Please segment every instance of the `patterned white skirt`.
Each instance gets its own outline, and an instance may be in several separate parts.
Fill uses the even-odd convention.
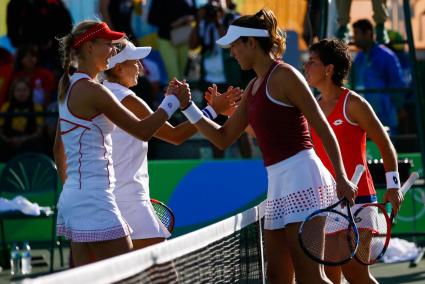
[[[265,229],[271,230],[284,228],[287,224],[301,222],[311,213],[315,210],[329,206],[336,201],[336,185],[334,179],[317,156],[313,149],[304,150],[289,158],[280,162],[267,167],[268,179],[268,192],[265,207]]]
[[[57,235],[62,236],[74,242],[94,242],[118,239],[130,235],[132,230],[129,226],[126,221],[121,215],[116,202],[111,190],[83,189],[64,189],[61,194],[58,204],[57,229]]]
[[[171,235],[169,232],[159,219],[154,211],[152,204],[149,200],[136,200],[132,201],[117,201],[117,203],[122,215],[129,224],[133,231],[131,234],[131,238],[134,240],[138,239],[157,238],[167,238]]]

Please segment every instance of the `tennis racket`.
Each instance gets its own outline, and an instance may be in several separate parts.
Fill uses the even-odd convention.
[[[160,220],[170,233],[172,233],[173,229],[174,229],[175,219],[173,211],[166,205],[160,201],[152,198],[150,200],[156,214]]]
[[[390,242],[392,225],[395,215],[393,210],[387,210],[389,203],[367,203],[358,208],[353,215],[355,221],[359,231],[360,241],[355,257],[360,263],[367,265],[373,264],[380,260],[384,255]],[[404,196],[419,176],[418,173],[414,172],[409,177],[400,189]],[[388,216],[388,211],[392,212]]]
[[[332,266],[339,265],[347,262],[354,257],[356,251],[359,243],[359,234],[350,209],[347,199],[343,198],[327,208],[316,210],[305,219],[301,225],[298,233],[300,245],[304,251],[310,258],[319,263]],[[357,165],[351,181],[357,185],[365,169],[363,165]],[[343,213],[340,206],[344,204],[347,210],[346,214]]]

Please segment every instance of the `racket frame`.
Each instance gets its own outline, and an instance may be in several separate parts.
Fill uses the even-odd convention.
[[[395,216],[393,209],[389,217],[386,208],[386,206],[389,202],[386,203],[368,203],[362,204],[362,206],[355,211],[354,215],[354,219],[356,219],[356,216],[363,210],[368,207],[374,206],[379,208],[384,216],[387,222],[387,232],[386,237],[383,248],[381,252],[374,261],[365,262],[355,255],[355,259],[361,263],[365,265],[370,265],[374,264],[380,260],[385,254],[391,239],[391,232],[392,228],[393,220]],[[418,172],[412,172],[408,178],[400,189],[403,195],[404,195],[410,190],[412,186],[419,177]]]
[[[359,234],[358,229],[353,217],[348,200],[344,197],[335,203],[325,208],[317,210],[311,213],[302,223],[299,228],[298,233],[298,237],[300,245],[305,253],[311,258],[317,262],[325,265],[332,266],[338,266],[348,262],[353,258],[357,250],[359,243]],[[305,246],[302,239],[302,235],[304,224],[315,216],[325,212],[329,212],[336,213],[341,216],[345,218],[349,223],[346,230],[351,230],[351,226],[353,228],[355,244],[350,256],[347,258],[337,262],[331,262],[320,259],[309,252]],[[357,185],[365,169],[364,165],[358,164],[355,169],[351,181],[353,184]],[[341,212],[333,209],[340,205],[345,205],[347,212],[347,216]],[[350,241],[349,236],[347,233],[347,242],[351,245],[351,239]]]
[[[172,209],[162,202],[156,199],[152,198],[150,200],[152,204],[153,210],[154,208],[155,213],[160,220],[170,233],[173,231],[175,222],[175,216],[172,210]],[[171,217],[170,220],[170,225],[168,226],[165,224],[164,223],[157,212],[157,210],[154,204],[158,205],[162,207],[168,212],[169,212]]]
[[[309,215],[301,225],[299,229],[298,234],[299,241],[304,252],[311,258],[315,261],[321,264],[329,266],[338,266],[346,263],[350,261],[354,256],[357,250],[359,243],[359,234],[358,229],[353,217],[348,201],[344,197],[342,199],[326,208],[320,209],[315,211]],[[314,217],[323,213],[327,213],[327,212],[336,214],[347,220],[349,224],[346,230],[353,230],[354,234],[354,247],[350,246],[349,245],[351,253],[349,257],[340,261],[334,262],[326,261],[321,259],[317,257],[308,250],[302,241],[302,237],[303,225]],[[345,214],[340,211],[333,209],[345,203],[347,210],[347,214]],[[350,234],[347,234],[347,243],[351,244]]]

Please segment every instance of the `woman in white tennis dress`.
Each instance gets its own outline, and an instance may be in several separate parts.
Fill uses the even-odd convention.
[[[155,214],[150,201],[147,159],[148,143],[137,139],[118,127],[112,131],[112,155],[116,179],[116,188],[114,192],[118,206],[123,216],[133,230],[131,236],[134,248],[142,248],[165,240],[170,234]],[[121,103],[141,119],[148,117],[152,112],[148,105],[133,92],[129,88],[137,84],[138,76],[143,72],[143,67],[139,60],[147,56],[152,49],[148,47],[135,47],[130,41],[124,41],[122,50],[116,55],[109,59],[109,69],[103,73],[106,79],[103,83],[116,97]],[[187,121],[175,127],[168,123],[164,124],[155,135],[158,138],[177,145],[183,142],[195,133],[196,129]],[[235,91],[231,96],[213,99],[214,109],[210,105],[203,110],[206,116],[215,115],[214,108],[218,111],[225,110],[233,105],[240,97],[240,92]]]
[[[148,122],[140,120],[120,104],[113,94],[96,81],[97,74],[107,69],[108,59],[115,54],[114,41],[122,38],[125,34],[111,31],[106,24],[94,21],[84,21],[74,27],[71,33],[61,39],[63,58],[64,73],[59,84],[59,122],[53,151],[63,187],[58,204],[57,231],[59,236],[64,236],[71,241],[74,264],[78,266],[131,251],[132,244],[129,236],[131,229],[120,213],[113,194],[115,186],[115,178],[112,160],[112,144],[111,131],[118,125],[139,139],[146,139],[155,133],[180,106],[181,101],[185,106],[190,98],[190,92],[167,95],[157,111],[150,116]],[[70,76],[69,70],[72,63],[78,70]]]

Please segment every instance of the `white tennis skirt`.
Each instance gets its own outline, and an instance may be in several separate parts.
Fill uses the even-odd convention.
[[[267,167],[268,179],[268,189],[267,198],[265,206],[265,229],[271,230],[284,228],[287,224],[301,222],[311,213],[315,210],[327,207],[336,201],[336,185],[334,179],[318,157],[313,149],[309,149],[302,151],[291,157],[280,162]]]
[[[115,201],[115,197],[111,191],[90,189],[64,189],[61,194],[58,204],[57,229],[57,235],[62,236],[74,242],[94,242],[118,239],[130,235],[131,229],[122,216]]]
[[[150,201],[148,200],[135,200],[133,201],[117,201],[118,206],[124,219],[128,222],[133,231],[130,236],[134,240],[140,239],[157,238],[167,238],[171,235],[167,229],[162,223],[157,216]]]

